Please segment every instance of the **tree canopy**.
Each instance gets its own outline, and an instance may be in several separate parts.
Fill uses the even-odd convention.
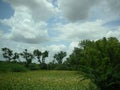
[[[61,51],[59,52],[54,55],[54,60],[55,58],[58,64],[62,64],[63,62],[63,58],[66,56],[66,52]]]
[[[91,78],[91,80],[102,90],[106,90],[104,89],[111,90],[118,90],[120,87],[120,55],[120,43],[117,39],[117,38],[112,37],[108,38],[103,37],[105,38],[96,41],[84,40],[79,43],[79,47],[74,49],[73,53],[67,59],[66,64],[71,65],[71,67],[76,67],[82,71],[84,72],[84,76],[88,77],[86,78]]]

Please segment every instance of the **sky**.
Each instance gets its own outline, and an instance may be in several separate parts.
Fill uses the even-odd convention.
[[[49,56],[46,61],[51,61],[54,54],[60,51],[66,51],[68,55],[72,53],[73,49],[78,46],[78,43],[82,40],[88,39],[91,40],[96,40],[100,39],[104,37],[117,37],[120,41],[120,0],[0,0],[0,48],[7,47],[11,49],[15,52],[21,52],[25,49],[28,49],[31,53],[34,49],[38,49],[42,51],[48,50],[49,52]],[[2,52],[0,49],[0,58],[3,59],[2,56]]]

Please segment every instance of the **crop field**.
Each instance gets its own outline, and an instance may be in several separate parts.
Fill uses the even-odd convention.
[[[80,78],[78,74],[74,71],[30,71],[28,72],[19,72],[15,73],[17,72],[0,73],[0,90],[93,90],[95,89],[90,89],[89,84],[91,83],[90,80],[85,80],[80,82]]]

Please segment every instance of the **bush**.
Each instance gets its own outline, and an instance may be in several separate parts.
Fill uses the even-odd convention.
[[[23,65],[15,63],[5,62],[0,62],[0,72],[24,72],[29,70],[23,66]]]
[[[40,65],[40,69],[45,70],[47,70],[47,64],[45,63],[41,63]]]
[[[65,65],[61,64],[57,64],[59,65],[56,65],[55,70],[68,70],[69,68]]]
[[[39,70],[40,68],[41,67],[37,64],[30,64],[29,67],[30,70]]]
[[[13,66],[12,64],[11,71],[14,72],[24,72],[28,71],[28,69],[22,65],[18,64],[14,64]]]

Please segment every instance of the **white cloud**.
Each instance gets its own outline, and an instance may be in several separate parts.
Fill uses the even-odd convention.
[[[59,45],[54,44],[52,45],[46,46],[46,48],[49,52],[49,58],[47,58],[47,62],[49,62],[55,59],[53,57],[54,55],[54,54],[59,52],[60,51],[66,51],[67,49],[67,47],[63,44],[57,44]]]
[[[68,20],[73,21],[79,21],[79,20],[88,18],[90,9],[97,3],[98,3],[98,0],[68,0],[70,1],[64,0],[59,0],[58,4],[59,2],[59,7],[67,19],[68,17]]]
[[[55,29],[61,32],[60,37],[59,35],[58,39],[63,40],[75,41],[79,41],[85,39],[90,39],[94,40],[99,39],[105,36],[106,34],[109,30],[109,29],[101,25],[104,23],[104,22],[100,20],[95,21],[97,22],[90,22],[80,23],[82,24],[78,23],[71,23],[64,25],[59,26]]]
[[[117,37],[120,41],[120,26],[118,27],[117,27],[114,29],[110,31],[106,34],[106,37]]]
[[[66,56],[69,56],[73,51],[75,47],[78,47],[79,42],[71,42],[68,47],[67,53],[68,55]]]
[[[62,44],[60,45],[53,45],[49,46],[50,50],[54,51],[55,52],[63,51],[66,50],[66,46]]]
[[[14,16],[13,16],[9,19],[0,20],[0,22],[11,27],[10,33],[5,34],[4,37],[7,37],[5,38],[9,39],[22,42],[33,43],[38,43],[46,41],[50,40],[49,39],[49,38],[46,27],[47,25],[48,24],[43,21],[35,22],[32,17],[30,13],[28,8],[24,7],[24,10],[23,8],[19,8],[19,9],[15,11]]]
[[[10,3],[15,10],[16,12],[18,9],[22,9],[23,8],[24,10],[24,7],[29,9],[30,14],[31,14],[35,21],[36,20],[37,21],[42,20],[46,20],[52,16],[54,15],[57,10],[52,4],[53,3],[51,3],[46,0],[3,0]]]
[[[22,51],[26,48],[31,51],[35,49],[39,49],[42,51],[47,50],[50,52],[49,57],[47,60],[48,61],[53,59],[53,55],[58,52],[62,50],[63,51],[67,51],[68,55],[72,53],[73,49],[78,46],[79,41],[83,40],[84,39],[90,39],[94,40],[99,39],[105,36],[107,37],[111,36],[115,36],[119,38],[120,40],[120,27],[116,27],[116,29],[114,29],[107,27],[103,26],[104,23],[106,23],[106,19],[111,20],[115,19],[113,18],[118,18],[120,14],[119,10],[120,8],[120,1],[118,0],[58,0],[58,7],[59,11],[58,11],[56,6],[52,4],[55,2],[56,5],[57,1],[53,0],[3,0],[10,3],[15,11],[14,15],[11,18],[2,20],[0,18],[0,22],[11,27],[10,32],[4,31],[8,33],[1,32],[5,30],[0,30],[0,47],[8,47],[18,52]],[[48,33],[47,29],[51,31],[48,32],[55,31],[53,32],[57,35],[51,36],[49,36]],[[61,44],[57,44],[49,45],[48,41],[51,40],[50,42],[61,42]],[[93,18],[95,17],[95,21],[87,21],[87,18]],[[56,14],[55,19],[50,19],[49,23],[46,21],[50,18]],[[71,44],[67,45],[62,44],[62,41],[66,42],[66,41],[70,43]],[[86,19],[86,21],[79,23],[81,22],[76,22],[74,21],[84,20],[82,19]],[[67,22],[64,17],[65,17],[72,22]],[[68,23],[63,25],[63,21]],[[50,26],[51,22],[55,26]],[[54,24],[52,20],[56,20]],[[41,44],[43,43],[42,42],[48,42],[46,43]],[[61,13],[62,14],[64,15],[62,17]],[[15,40],[13,41],[12,41],[10,40]],[[14,42],[14,41],[16,41],[18,42]],[[58,18],[63,18],[61,19]],[[26,42],[24,43],[21,42]]]
[[[93,18],[95,17],[101,19],[108,19],[108,16],[110,20],[111,18],[111,20],[117,18],[115,17],[120,17],[120,11],[119,13],[120,5],[120,0],[68,0],[70,1],[64,0],[58,0],[58,4],[59,8],[65,17],[70,21],[74,22],[82,20],[86,20],[92,17]]]

